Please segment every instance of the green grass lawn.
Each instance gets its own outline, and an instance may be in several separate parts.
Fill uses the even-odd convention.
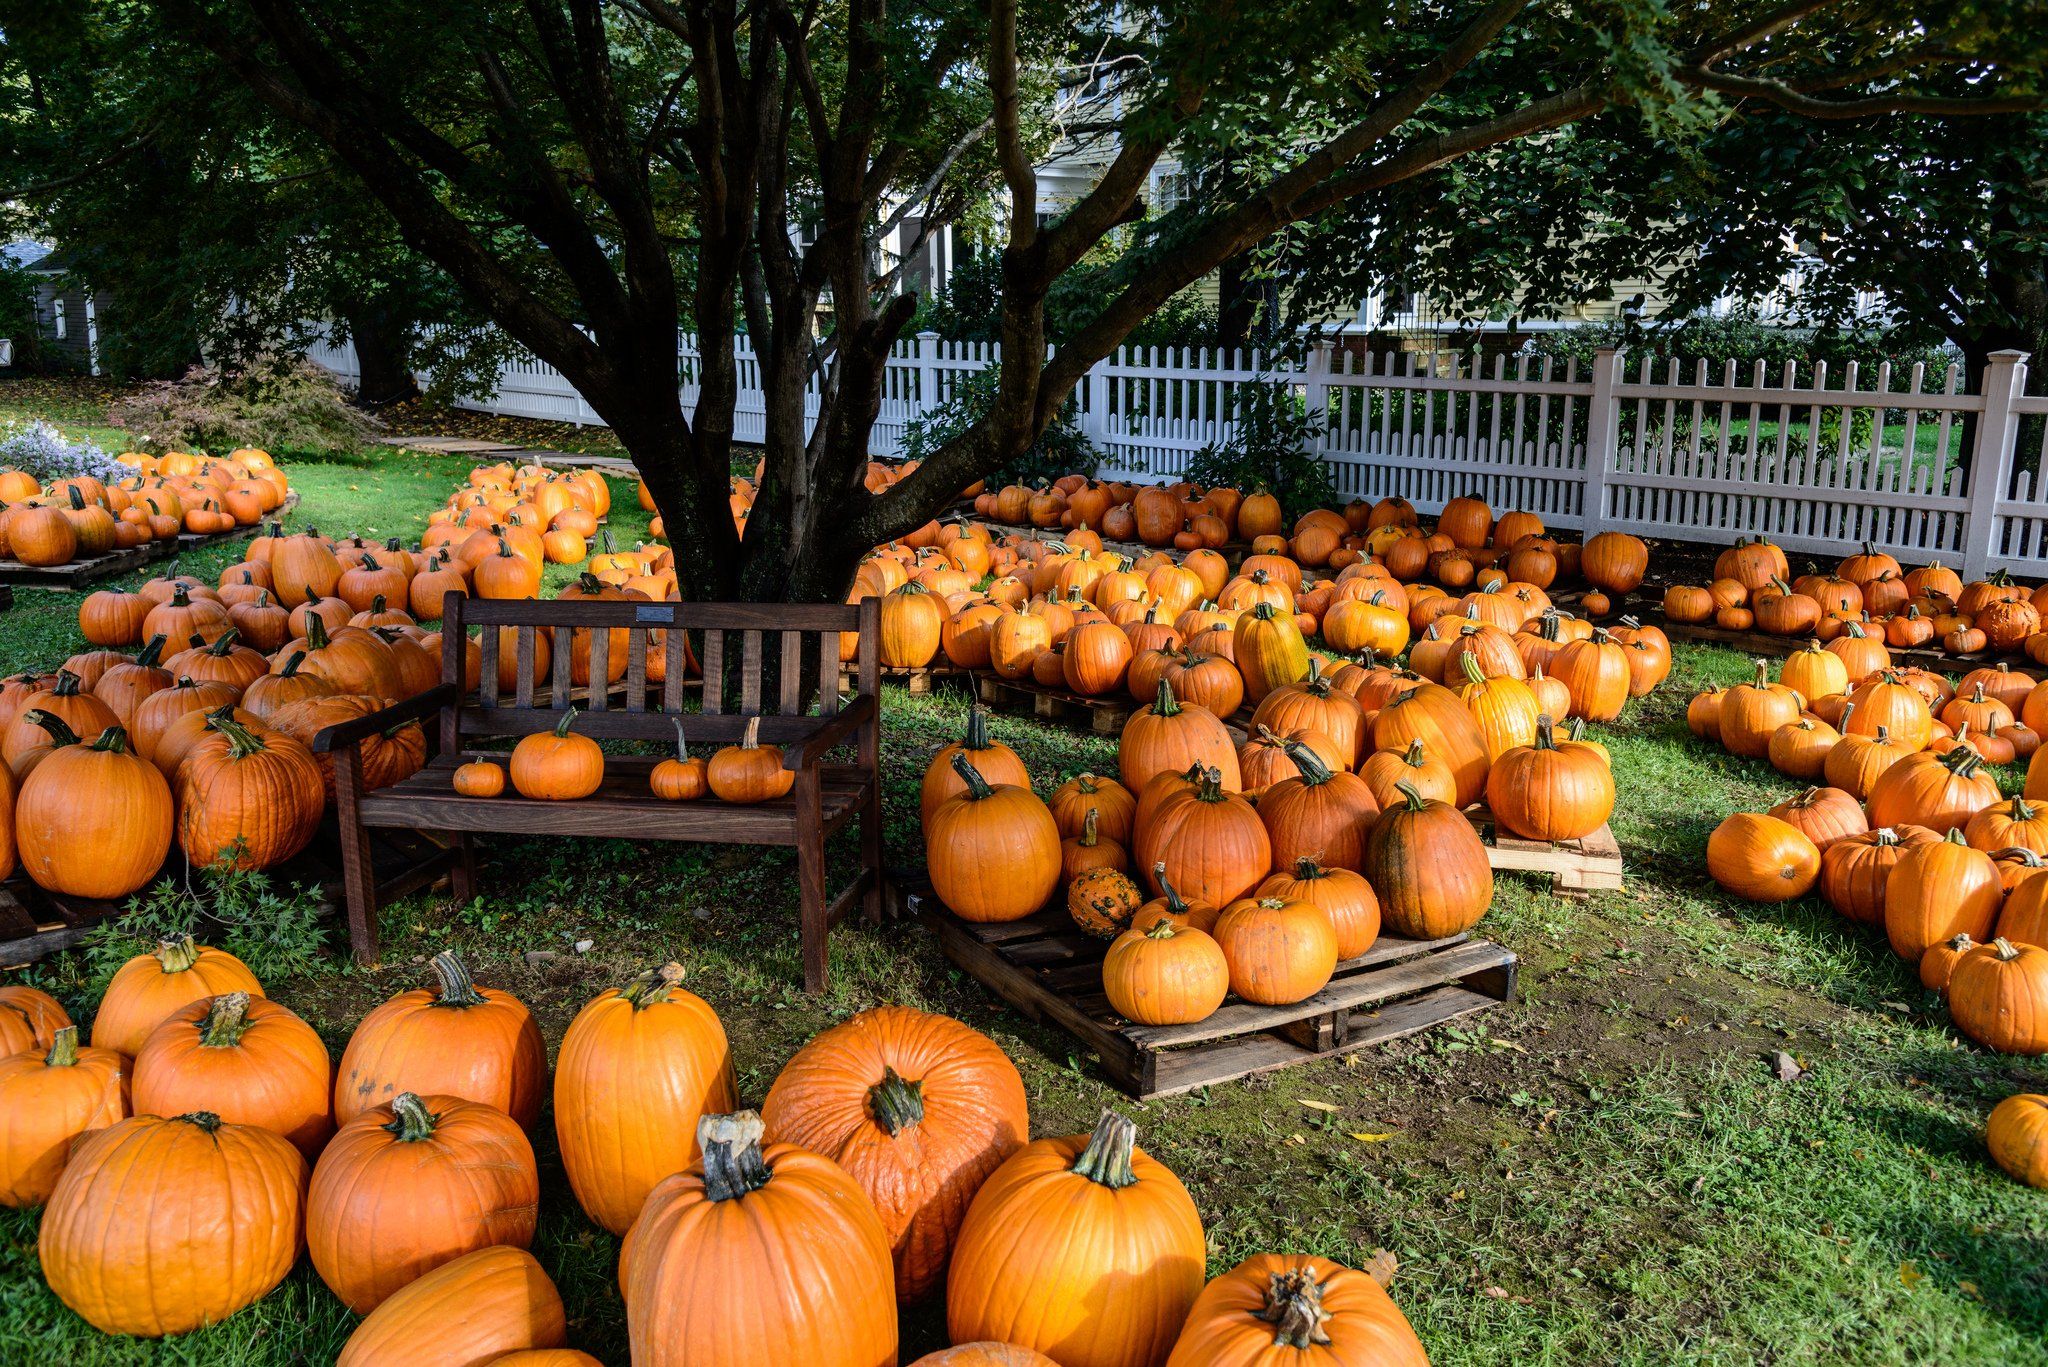
[[[793,859],[782,852],[639,842],[485,841],[480,898],[466,907],[423,896],[388,911],[384,966],[360,972],[342,954],[267,986],[339,1047],[367,1007],[426,978],[425,955],[450,946],[533,1007],[552,1046],[587,997],[670,955],[726,1020],[745,1098],[756,1103],[792,1051],[820,1028],[884,1001],[946,1011],[993,1035],[1023,1069],[1039,1135],[1085,1130],[1103,1105],[1119,1105],[1194,1194],[1210,1234],[1212,1271],[1261,1248],[1305,1249],[1356,1265],[1383,1248],[1400,1262],[1390,1288],[1439,1364],[2017,1363],[2043,1361],[2048,1322],[2048,1196],[2011,1183],[1983,1155],[1982,1117],[2013,1090],[2048,1091],[2048,1070],[1961,1043],[1938,1004],[1873,934],[1842,922],[1815,900],[1762,908],[1727,900],[1702,873],[1704,838],[1726,811],[1764,806],[1795,789],[1768,769],[1695,744],[1683,727],[1683,701],[1702,683],[1739,678],[1747,663],[1720,649],[1679,648],[1673,679],[1601,735],[1612,746],[1622,803],[1614,824],[1629,864],[1626,890],[1571,902],[1510,874],[1481,930],[1522,955],[1524,998],[1517,1005],[1359,1055],[1141,1106],[1122,1097],[1067,1035],[1026,1022],[947,964],[917,925],[845,926],[832,937],[833,988],[815,999],[799,991]],[[34,1257],[35,1214],[0,1215],[0,1362],[286,1364],[329,1362],[354,1323],[303,1264],[277,1293],[224,1325],[169,1343],[105,1339],[44,1290]],[[304,520],[330,530],[413,535],[468,462],[387,451],[358,463],[290,466]],[[547,1123],[535,1137],[544,1170],[538,1253],[568,1299],[572,1343],[614,1364],[627,1362],[613,1240],[583,1219],[566,1190]],[[920,860],[916,783],[928,756],[962,727],[966,695],[890,690],[884,696],[889,861]],[[78,595],[24,591],[0,624],[5,669],[51,665],[81,644],[72,625]],[[1001,715],[991,729],[1022,754],[1045,788],[1079,769],[1113,766],[1113,743]],[[22,974],[88,1015],[99,966],[73,953]],[[905,1313],[905,1362],[943,1343],[943,1313],[928,1306]],[[1768,1060],[1782,1049],[1809,1070],[1795,1082],[1777,1081]]]

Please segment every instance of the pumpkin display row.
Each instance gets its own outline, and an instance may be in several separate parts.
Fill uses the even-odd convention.
[[[1702,624],[1830,643],[1845,636],[1865,638],[1895,649],[1932,649],[1956,656],[2023,653],[2036,663],[2048,663],[2048,633],[2043,632],[2042,613],[2048,610],[2048,584],[2029,590],[2002,570],[1967,584],[1955,570],[1937,563],[1906,571],[1897,559],[1868,544],[1828,573],[1813,568],[1795,579],[1783,550],[1761,538],[1740,542],[1718,555],[1711,584],[1670,586],[1662,597],[1666,617],[1675,624]]]
[[[116,459],[136,472],[109,485],[92,476],[69,477],[44,488],[33,475],[14,469],[0,470],[0,558],[35,567],[62,565],[189,533],[211,534],[252,526],[282,506],[289,495],[288,478],[267,453],[249,447],[220,460],[181,452],[157,457],[128,451]]]
[[[1276,1347],[1326,1349],[1329,1362],[1394,1367],[1428,1361],[1405,1317],[1370,1276],[1317,1257],[1260,1253],[1204,1285],[1207,1250],[1200,1214],[1176,1174],[1139,1147],[1131,1121],[1106,1111],[1092,1133],[1033,1139],[1023,1078],[995,1043],[953,1019],[899,1006],[869,1009],[813,1038],[782,1068],[757,1112],[739,1109],[729,1043],[717,1015],[668,963],[593,998],[567,1027],[552,1080],[538,1026],[512,994],[478,985],[451,953],[434,958],[435,987],[400,993],[363,1018],[334,1069],[318,1036],[230,955],[180,939],[124,965],[110,986],[86,1046],[59,1002],[32,988],[0,988],[0,1201],[43,1209],[37,1251],[51,1289],[101,1331],[159,1337],[222,1321],[270,1293],[304,1252],[322,1281],[362,1320],[338,1359],[345,1367],[590,1361],[568,1351],[561,1298],[530,1253],[541,1190],[529,1135],[551,1085],[557,1139],[571,1192],[591,1221],[623,1237],[618,1272],[635,1363],[759,1362],[765,1348],[810,1367],[868,1367],[898,1361],[898,1307],[943,1294],[951,1348],[923,1361],[1102,1367],[1251,1367]]]

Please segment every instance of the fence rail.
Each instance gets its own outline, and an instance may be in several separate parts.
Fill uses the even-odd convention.
[[[1618,351],[1600,350],[1591,365],[1527,356],[1360,352],[1323,341],[1300,362],[1208,349],[1124,349],[1090,369],[1076,395],[1079,423],[1119,478],[1161,482],[1179,477],[1195,452],[1231,439],[1245,386],[1284,382],[1303,396],[1312,418],[1312,449],[1345,497],[1404,497],[1426,513],[1463,494],[1539,513],[1549,525],[1590,535],[1606,529],[1713,542],[1763,534],[1797,555],[1841,556],[1869,542],[1910,562],[1954,561],[1971,577],[2001,569],[2048,579],[2048,397],[2027,394],[2028,357],[2015,351],[1995,354],[1973,387],[1959,368],[1807,368],[1667,363],[1661,371],[1645,356],[1630,376]],[[892,350],[870,447],[876,457],[900,455],[909,423],[948,400],[963,378],[997,362],[997,347],[919,335]],[[527,358],[504,367],[495,394],[460,405],[497,414],[590,424],[602,421],[557,370]],[[737,356],[741,389],[734,419],[738,440],[760,441],[766,415],[758,360],[741,339]],[[695,412],[699,355],[694,336],[679,342],[685,411]],[[357,375],[352,348],[318,344],[308,354],[349,382]],[[815,387],[807,395],[807,426],[822,406]]]

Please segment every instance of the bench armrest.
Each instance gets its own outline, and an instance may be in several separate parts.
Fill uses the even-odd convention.
[[[870,694],[855,698],[844,710],[823,719],[820,728],[800,744],[784,747],[784,769],[794,771],[814,763],[826,753],[841,744],[877,715],[877,699]]]
[[[366,738],[407,722],[438,714],[443,708],[459,702],[462,692],[459,685],[444,682],[422,693],[366,716],[325,728],[314,736],[311,748],[315,753],[326,753],[354,745]]]

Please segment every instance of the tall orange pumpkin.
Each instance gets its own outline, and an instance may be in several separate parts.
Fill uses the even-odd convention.
[[[1060,833],[1049,809],[1027,788],[1004,784],[990,785],[963,753],[952,762],[967,791],[942,803],[925,824],[927,861],[936,894],[952,912],[969,921],[997,922],[1018,920],[1043,908],[1057,888],[1061,871]]]
[[[21,785],[14,804],[16,848],[22,870],[41,887],[72,896],[100,899],[122,899],[147,884],[161,868],[171,843],[173,808],[169,786],[154,765],[128,752],[126,732],[118,725],[108,727],[92,744],[61,744],[41,761]]]
[[[1234,792],[1243,786],[1236,751],[1224,723],[1204,707],[1179,702],[1170,683],[1161,678],[1153,703],[1129,717],[1119,738],[1119,770],[1123,783],[1135,792],[1157,773],[1184,770],[1192,763],[1219,770],[1223,787]]]
[[[1362,870],[1379,899],[1383,928],[1392,934],[1415,939],[1438,939],[1465,932],[1490,908],[1494,884],[1485,846],[1462,810],[1424,797],[1406,783],[1396,785],[1403,798],[1377,816],[1367,836]]]
[[[863,1012],[813,1038],[783,1067],[761,1108],[767,1139],[817,1152],[839,1163],[873,1202],[891,1242],[897,1298],[905,1304],[921,1300],[939,1285],[968,1205],[987,1177],[1029,1138],[1028,1108],[1022,1079],[1003,1051],[983,1035],[949,1018],[898,1005]]]
[[[442,951],[431,960],[439,990],[417,989],[396,994],[363,1018],[346,1047],[335,1078],[335,1120],[343,1125],[362,1111],[391,1104],[401,1092],[453,1096],[498,1108],[529,1130],[537,1117],[548,1079],[546,1052],[539,1030],[527,1008],[508,992],[475,986],[465,965],[450,951]]]
[[[1965,844],[1959,831],[1949,830],[1945,839],[1928,842],[1909,851],[1895,864],[1887,878],[1884,902],[1884,926],[1894,952],[1915,963],[1928,949],[1961,933],[1981,942],[1991,938],[2004,896],[2001,880],[1990,856]]]
[[[623,988],[608,989],[583,1007],[562,1038],[554,1081],[554,1118],[563,1165],[578,1201],[593,1220],[615,1234],[626,1233],[655,1183],[696,1159],[696,1124],[703,1115],[722,1113],[737,1104],[729,1042],[718,1016],[704,1000],[681,988],[681,965],[670,963],[634,979]]]

